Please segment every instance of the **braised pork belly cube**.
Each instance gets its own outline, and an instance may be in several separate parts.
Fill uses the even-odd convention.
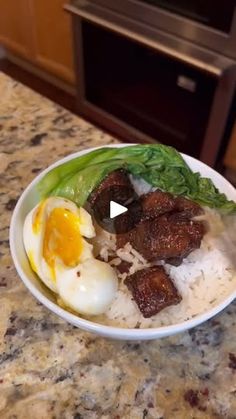
[[[119,215],[115,217],[114,221],[114,225],[116,234],[120,235],[122,233],[126,233],[132,230],[139,223],[141,217],[142,211],[139,200],[134,200],[131,204],[127,206],[128,211]]]
[[[125,283],[132,294],[133,298],[142,314],[146,318],[153,316],[168,306],[179,304],[182,299],[172,281],[161,266],[155,266],[153,267],[143,269],[127,277]]]
[[[183,217],[188,218],[192,218],[203,214],[204,212],[204,210],[200,205],[193,201],[184,197],[180,196],[179,196],[175,198],[175,211],[180,212]]]
[[[121,234],[117,235],[117,248],[124,247],[125,244],[129,242],[133,247],[136,250],[148,261],[159,260],[165,260],[174,258],[178,258],[182,259],[188,256],[190,252],[200,247],[202,239],[206,231],[204,223],[199,221],[186,220],[174,213],[167,216],[162,216],[155,219],[143,222],[139,224],[129,232],[125,234]]]
[[[109,218],[110,212],[110,200],[114,201],[122,205],[125,205],[133,200],[134,194],[134,190],[129,178],[128,172],[122,169],[114,171],[107,175],[97,188],[93,190],[88,199],[88,206],[92,209],[96,208],[96,212],[99,216],[100,219]]]
[[[175,201],[173,195],[157,190],[156,191],[145,194],[141,196],[127,206],[128,211],[120,216],[116,217],[115,222],[115,229],[117,234],[124,232],[128,232],[138,224],[144,221],[151,220],[157,218],[157,217],[173,210],[175,206]]]
[[[142,210],[142,214],[139,221],[143,221],[157,218],[157,217],[167,213],[173,212],[177,212],[182,214],[182,216],[189,219],[204,213],[203,208],[198,204],[189,199],[182,196],[175,196],[167,192],[159,190],[142,195],[139,199]]]
[[[140,200],[142,209],[142,213],[140,221],[148,220],[156,218],[161,215],[165,214],[165,213],[173,211],[175,207],[175,201],[174,196],[169,193],[165,192],[163,192],[160,190],[156,190],[156,191],[145,194],[140,197]]]

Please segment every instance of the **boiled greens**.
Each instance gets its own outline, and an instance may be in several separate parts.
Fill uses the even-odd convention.
[[[223,212],[230,213],[236,211],[236,203],[227,199],[227,197],[216,188],[211,180],[207,178],[201,177],[199,173],[194,173],[188,166],[180,154],[174,148],[160,144],[153,145],[144,145],[126,146],[118,148],[105,148],[97,149],[81,156],[75,158],[56,167],[46,174],[38,184],[41,199],[51,195],[64,197],[73,201],[79,206],[83,206],[94,188],[111,172],[122,167],[135,176],[144,179],[153,186],[176,195],[182,195],[191,199],[197,202],[201,205],[219,209]]]

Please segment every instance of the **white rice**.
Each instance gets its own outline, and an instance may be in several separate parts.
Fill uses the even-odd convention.
[[[137,195],[141,196],[140,195],[148,193],[148,192],[156,190],[158,188],[153,188],[150,184],[143,179],[134,177],[135,176],[131,175],[129,177],[133,186],[134,189],[137,194]]]
[[[142,316],[127,287],[123,282],[126,276],[151,265],[128,243],[123,249],[116,250],[115,236],[97,228],[96,247],[98,253],[115,268],[122,260],[132,263],[128,273],[118,274],[119,280],[119,289],[113,302],[101,320],[105,323],[110,325],[129,328],[138,327],[143,328],[174,324],[185,321],[214,307],[226,298],[236,287],[236,273],[235,269],[236,257],[236,242],[232,232],[236,227],[236,217],[227,217],[224,221],[215,210],[206,209],[204,217],[209,225],[209,232],[204,236],[200,249],[195,250],[177,267],[160,262],[172,279],[182,298],[181,302],[177,305],[168,307],[153,317],[146,319]],[[135,181],[135,187],[139,194],[152,190],[148,184]],[[116,256],[109,260],[115,250]]]

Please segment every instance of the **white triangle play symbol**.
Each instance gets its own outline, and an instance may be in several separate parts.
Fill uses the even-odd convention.
[[[114,218],[121,214],[126,212],[128,209],[122,205],[114,201],[110,201],[110,218]]]

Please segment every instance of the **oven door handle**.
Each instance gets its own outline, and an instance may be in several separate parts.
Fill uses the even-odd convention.
[[[109,9],[99,6],[88,0],[77,0],[76,6],[69,4],[65,6],[65,10],[69,11],[75,18],[83,19],[99,25],[107,29],[154,49],[171,57],[182,61],[202,70],[209,72],[217,77],[221,77],[224,72],[236,67],[235,62],[229,58],[218,54],[170,34],[154,28],[143,23],[134,20]]]

